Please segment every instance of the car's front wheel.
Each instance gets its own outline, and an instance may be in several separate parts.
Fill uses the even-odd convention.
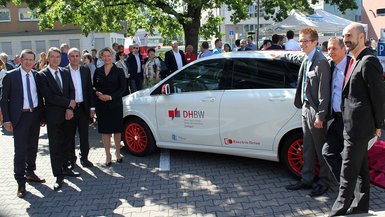
[[[124,134],[123,139],[124,137],[124,142],[130,153],[136,156],[143,156],[147,155],[151,153],[155,150],[156,146],[155,144],[155,140],[151,132],[151,131],[145,122],[140,119],[136,118],[132,118],[134,119],[128,119],[125,123]]]

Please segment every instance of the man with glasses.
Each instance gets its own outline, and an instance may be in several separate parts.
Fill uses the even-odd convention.
[[[313,188],[309,196],[313,197],[322,195],[328,190],[330,173],[329,169],[322,155],[322,149],[325,142],[326,127],[326,118],[328,113],[330,93],[330,67],[327,60],[321,52],[316,49],[318,41],[318,34],[316,30],[308,27],[300,30],[300,41],[301,51],[305,53],[305,57],[300,68],[298,79],[298,83],[294,103],[297,108],[302,108],[302,125],[304,137],[303,142],[303,156],[304,164],[302,168],[302,179],[295,184],[286,186],[286,189],[291,190],[308,189]],[[315,176],[314,170],[317,157],[319,161],[320,169],[319,180],[312,186]]]
[[[4,117],[4,129],[14,134],[14,176],[18,184],[17,196],[22,199],[26,194],[26,190],[25,185],[26,181],[41,183],[46,181],[38,177],[34,172],[36,165],[35,163],[37,154],[40,126],[43,122],[43,101],[37,89],[36,77],[36,71],[32,70],[35,63],[35,55],[32,50],[26,49],[21,52],[21,66],[11,71],[4,77],[3,84],[3,92],[1,100],[1,107]]]
[[[142,67],[143,63],[142,56],[139,52],[139,46],[138,44],[134,44],[130,53],[128,56],[127,61],[128,70],[130,82],[130,87],[131,93],[133,93],[139,90],[143,89],[143,72]]]

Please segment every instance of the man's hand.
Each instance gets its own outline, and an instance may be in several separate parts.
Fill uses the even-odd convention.
[[[71,120],[73,117],[73,111],[71,109],[67,109],[65,115],[65,120]]]
[[[381,133],[382,135],[381,130],[382,129],[376,129],[374,135],[375,136],[381,137]]]
[[[12,123],[10,122],[7,122],[3,123],[3,125],[5,129],[6,130],[10,132],[14,132],[13,131]]]
[[[96,92],[96,96],[99,97],[103,95],[101,92],[97,91]]]
[[[314,127],[316,128],[320,128],[318,129],[323,128],[323,121],[322,121],[318,118],[317,117],[314,123]]]
[[[100,99],[100,100],[105,102],[111,100],[111,96],[107,95],[101,95],[97,97]]]

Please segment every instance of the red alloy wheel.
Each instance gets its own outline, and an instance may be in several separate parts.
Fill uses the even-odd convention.
[[[133,152],[137,153],[141,153],[145,151],[148,145],[148,137],[146,132],[143,126],[137,123],[131,123],[126,127],[125,134],[125,140],[129,149]]]
[[[287,154],[288,154],[288,162],[290,167],[295,173],[300,174],[301,174],[301,172],[303,164],[303,154],[302,152],[303,138],[301,138],[294,141],[293,141],[289,147]]]
[[[288,150],[288,162],[290,166],[291,169],[296,173],[300,175],[302,170],[304,160],[303,162],[303,138],[301,138],[294,141],[293,141]],[[314,172],[317,176],[318,175],[320,171],[319,162],[317,158],[316,160],[316,164],[315,165]]]

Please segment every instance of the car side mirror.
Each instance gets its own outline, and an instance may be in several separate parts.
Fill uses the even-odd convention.
[[[162,94],[166,95],[170,95],[170,84],[166,84],[162,85],[162,91],[161,89]]]

